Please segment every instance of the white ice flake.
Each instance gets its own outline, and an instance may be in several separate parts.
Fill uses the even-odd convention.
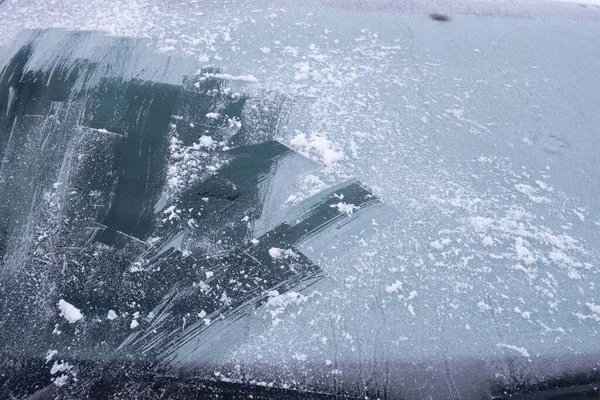
[[[534,263],[537,260],[533,256],[531,252],[525,245],[525,241],[520,237],[515,238],[515,247],[517,255],[517,259],[523,261],[526,265]]]
[[[307,355],[305,354],[299,353],[295,353],[293,356],[294,359],[298,361],[306,361],[307,359]]]
[[[199,145],[202,147],[211,147],[215,145],[215,141],[214,140],[211,136],[204,135],[199,138]]]
[[[525,348],[507,344],[502,343],[498,343],[496,347],[506,348],[514,351],[517,352],[523,356],[523,357],[530,358],[530,354],[528,352]]]
[[[58,351],[56,350],[48,350],[45,357],[46,363],[47,363],[52,360],[53,357],[58,354]]]
[[[353,204],[349,204],[342,202],[338,202],[338,203],[330,205],[331,208],[337,208],[338,211],[347,215],[348,216],[352,215],[354,211],[359,209],[359,207],[358,207]]]
[[[494,245],[494,241],[491,237],[487,236],[483,238],[481,242],[484,247],[492,246]]]
[[[207,73],[203,75],[206,78],[212,78],[233,81],[238,81],[248,83],[258,83],[258,79],[252,75],[241,75],[235,76],[230,74],[218,73]]]
[[[266,305],[275,326],[280,322],[278,316],[284,312],[288,306],[293,305],[298,305],[304,303],[308,300],[308,297],[296,292],[279,293],[276,289],[268,292],[268,299]]]
[[[397,280],[393,283],[385,288],[386,292],[391,293],[389,294],[397,292],[402,289],[403,282]]]
[[[283,257],[283,251],[282,249],[273,247],[269,249],[269,255],[274,259],[279,259]]]
[[[343,153],[334,149],[332,142],[323,136],[316,134],[311,134],[309,138],[303,132],[297,132],[296,136],[290,140],[290,146],[306,156],[321,162],[327,167],[332,167],[336,162],[340,161],[344,158]]]
[[[80,310],[73,305],[62,299],[59,299],[58,306],[60,310],[60,316],[64,317],[69,323],[74,323],[82,319],[83,315]]]
[[[290,257],[297,257],[297,255],[293,250],[289,249],[284,249],[273,247],[268,250],[270,256],[274,259],[282,259]]]
[[[529,200],[535,203],[550,203],[550,200],[548,198],[541,196],[537,196],[535,195],[538,190],[538,189],[526,184],[516,184],[515,186],[516,190],[525,195],[529,198]]]
[[[68,383],[69,378],[69,374],[72,374],[71,369],[72,371],[73,366],[67,362],[61,361],[55,361],[53,365],[50,370],[50,375],[58,375],[52,377],[51,380],[54,384],[59,387],[63,386]]]

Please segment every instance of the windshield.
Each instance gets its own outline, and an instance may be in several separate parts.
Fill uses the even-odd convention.
[[[0,43],[0,332],[5,394],[18,397],[33,395],[75,398],[94,391],[112,373],[125,394],[154,388],[129,384],[136,374],[202,380],[214,396],[216,383],[243,385],[247,393],[266,386],[274,399],[292,393],[381,398],[482,398],[596,382],[599,344],[600,298],[597,294],[600,214],[600,162],[596,154],[600,144],[600,32],[598,7],[548,3],[532,17],[533,4],[430,9],[381,3],[275,4],[181,2],[116,4],[77,11],[65,3],[45,10],[20,30],[18,17],[43,8],[13,3],[0,4],[7,35]]]

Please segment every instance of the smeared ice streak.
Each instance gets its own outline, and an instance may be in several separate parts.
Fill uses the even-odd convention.
[[[11,88],[18,93],[8,108],[4,96],[0,101],[9,114],[1,116],[0,142],[3,158],[1,175],[0,242],[3,257],[2,268],[16,274],[3,276],[2,297],[12,299],[2,303],[7,316],[5,323],[5,347],[20,343],[32,350],[46,341],[54,342],[52,318],[48,321],[50,327],[47,334],[23,339],[18,332],[49,317],[25,313],[29,309],[55,308],[55,293],[62,293],[66,299],[82,306],[84,313],[91,316],[90,323],[95,326],[94,315],[104,315],[110,307],[126,314],[140,311],[144,301],[135,282],[119,279],[139,254],[149,247],[144,241],[155,226],[154,206],[164,186],[164,172],[171,115],[179,113],[190,116],[195,109],[185,107],[205,101],[208,107],[221,107],[224,115],[241,119],[245,99],[220,96],[223,80],[207,80],[198,88],[188,84],[174,85],[104,76],[115,72],[113,45],[135,52],[136,42],[96,37],[102,45],[93,52],[101,61],[66,56],[87,45],[78,38],[82,35],[52,32],[40,34],[38,40],[18,50],[0,75],[0,90]],[[118,321],[110,326],[91,327],[100,330],[89,334],[83,326],[72,352],[86,354],[101,341],[112,343],[125,331]],[[58,34],[70,48],[61,48],[58,56],[45,48]],[[166,56],[154,56],[153,67],[173,65]],[[199,122],[201,129],[211,129],[213,137],[218,140],[220,125],[208,126]],[[68,346],[71,331],[66,328],[60,342]],[[257,138],[239,138],[238,143],[252,143]],[[135,68],[145,68],[134,63],[128,75],[135,75]],[[179,132],[185,140],[185,133],[181,128]],[[189,130],[190,135],[200,132]]]
[[[110,210],[100,222],[112,230],[104,230],[97,239],[110,245],[114,235],[110,233],[115,230],[142,240],[146,239],[152,229],[153,207],[161,190],[164,171],[164,160],[166,156],[166,141],[167,129],[175,101],[182,89],[171,85],[159,85],[136,81],[123,82],[118,80],[103,80],[86,106],[86,114],[85,119],[89,127],[103,129],[123,135],[118,146],[116,183],[112,197]]]
[[[207,328],[213,329],[221,324],[228,325],[265,301],[267,291],[276,288],[282,291],[286,291],[292,288],[306,286],[320,278],[320,269],[303,256],[288,260],[276,262],[265,256],[268,250],[266,244],[237,252],[227,256],[197,260],[189,256],[189,260],[215,272],[214,278],[200,284],[190,284],[185,281],[177,283],[152,312],[156,315],[141,334],[134,334],[124,342],[123,350],[155,359],[169,359],[174,352],[191,341],[203,340],[200,336]],[[224,331],[223,336],[231,336],[218,346],[212,346],[207,353],[198,356],[200,360],[207,361],[225,351],[237,341],[236,333]],[[182,326],[182,316],[191,315],[191,322],[184,330]],[[175,252],[176,265],[182,265],[181,253]],[[201,310],[208,314],[203,318],[196,317]],[[222,293],[227,293],[227,300],[223,298]]]
[[[27,244],[19,254],[9,246],[14,261],[10,263],[32,274],[25,279],[6,280],[2,289],[5,296],[14,295],[10,310],[13,326],[5,332],[7,337],[39,318],[22,312],[35,304],[55,306],[55,292],[80,308],[86,319],[75,328],[62,324],[59,315],[47,319],[47,333],[29,340],[46,353],[48,344],[73,357],[87,358],[120,346],[121,352],[151,359],[173,359],[184,346],[209,338],[210,330],[223,329],[227,340],[214,348],[223,350],[238,343],[235,331],[228,336],[227,326],[265,302],[269,291],[301,290],[323,278],[323,272],[295,247],[306,239],[352,221],[377,200],[356,182],[347,183],[309,199],[300,205],[305,211],[291,222],[268,226],[256,246],[249,241],[251,223],[263,214],[264,195],[279,162],[301,156],[271,138],[283,119],[286,102],[271,94],[266,100],[223,95],[223,82],[207,80],[196,86],[193,75],[179,85],[102,76],[103,64],[75,58],[54,59],[43,70],[24,70],[30,52],[34,53],[37,67],[44,67],[36,48],[26,48],[14,58],[12,66],[20,80],[18,86],[2,74],[3,85],[15,86],[18,93],[1,135],[7,159],[3,182],[4,211],[12,209],[2,222],[16,223],[15,212],[28,216]],[[184,146],[192,146],[201,135],[211,136],[210,160],[224,160],[212,173],[190,181],[156,207],[165,190],[165,165],[170,162],[168,139],[175,134]],[[332,190],[358,208],[351,217],[330,206],[340,202]],[[32,196],[18,188],[17,168],[25,174],[37,192]],[[271,247],[286,248],[293,256],[276,261],[267,254]],[[13,157],[29,145],[31,152],[21,161]],[[24,235],[5,225],[2,229],[20,240]],[[163,210],[171,208],[177,217],[163,221]],[[107,310],[114,309],[119,318],[106,320]],[[33,198],[33,203],[21,205],[17,198]],[[168,57],[157,56],[157,63],[169,63]],[[74,46],[84,45],[84,40],[66,41]],[[34,300],[27,296],[32,292],[40,294]],[[11,131],[18,140],[7,141]],[[219,114],[217,119],[205,117],[211,113]],[[13,246],[7,233],[4,242]],[[132,328],[132,319],[141,324]],[[42,281],[31,277],[44,276]]]
[[[266,301],[269,290],[277,290],[282,293],[292,289],[302,291],[323,277],[323,272],[295,248],[300,243],[335,227],[351,222],[351,218],[330,207],[338,201],[338,197],[332,195],[332,190],[311,199],[314,205],[307,207],[307,213],[290,224],[282,224],[259,238],[259,245],[250,244],[226,256],[216,256],[209,258],[183,257],[180,251],[174,251],[164,258],[149,262],[147,277],[141,277],[150,285],[158,288],[144,288],[143,293],[160,293],[159,287],[169,287],[164,281],[176,282],[152,311],[153,316],[143,332],[131,334],[120,346],[121,351],[147,357],[175,361],[190,359],[206,362],[215,359],[239,342],[241,333],[232,328],[227,330],[232,324]],[[335,188],[335,194],[351,201],[361,210],[366,209],[379,201],[355,181]],[[273,260],[268,251],[275,246],[292,250],[294,256]],[[183,316],[192,316],[189,320],[194,321],[184,329],[182,322]],[[211,278],[204,280],[203,271],[211,271]],[[178,271],[179,276],[173,275],[176,266]],[[207,315],[197,316],[201,310]],[[222,293],[227,295],[225,302]]]
[[[68,191],[60,182],[68,177],[78,144],[80,131],[77,126],[82,108],[77,102],[79,98],[71,93],[70,89],[80,73],[85,72],[85,63],[76,60],[71,66],[57,65],[52,73],[36,70],[29,70],[25,67],[35,51],[33,44],[29,43],[17,51],[0,76],[0,92],[7,92],[9,87],[14,87],[18,96],[14,97],[7,118],[0,125],[0,146],[3,161],[0,176],[0,252],[2,276],[2,298],[11,300],[2,302],[3,322],[3,345],[9,348],[16,346],[30,352],[37,348],[40,338],[35,335],[23,337],[22,332],[47,318],[36,314],[35,317],[25,310],[52,306],[57,300],[47,296],[65,281],[61,274],[69,275],[69,271],[61,270],[66,260],[55,248],[69,245],[58,234],[64,228]]]
[[[3,94],[0,100],[0,107],[7,109],[10,113],[0,118],[0,185],[2,185],[2,203],[0,207],[1,232],[0,241],[0,255],[17,261],[19,252],[15,238],[30,231],[31,226],[24,222],[32,209],[41,202],[41,192],[36,184],[52,179],[55,171],[47,166],[57,167],[62,160],[62,156],[74,132],[72,128],[59,130],[60,122],[59,117],[72,119],[73,114],[67,114],[68,108],[64,103],[68,100],[68,88],[75,77],[63,68],[59,68],[50,78],[44,77],[41,72],[26,71],[25,67],[33,52],[30,44],[20,49],[2,71],[0,78],[0,89]],[[3,96],[11,90],[15,93],[19,93],[18,97]],[[22,133],[30,130],[36,133],[28,137]],[[48,138],[52,139],[53,147],[47,146]]]
[[[305,388],[282,388],[272,387],[260,382],[250,382],[238,380],[217,380],[213,378],[201,378],[194,374],[187,374],[185,369],[175,370],[156,369],[152,363],[133,361],[107,362],[72,360],[66,362],[46,365],[43,357],[20,365],[18,374],[12,376],[28,377],[28,384],[42,386],[46,383],[41,376],[49,375],[50,370],[54,369],[58,376],[66,376],[71,386],[64,387],[72,396],[60,396],[67,399],[95,397],[100,389],[104,398],[137,397],[141,391],[151,398],[159,398],[167,393],[176,398],[188,398],[191,392],[195,398],[208,399],[213,398],[217,395],[224,398],[237,398],[241,393],[251,398],[270,398],[294,400],[314,399],[325,400],[339,399],[339,396],[332,394],[313,392]],[[21,393],[26,383],[21,379],[8,379],[3,385],[4,393]],[[9,372],[0,366],[0,371]],[[60,391],[61,395],[66,391]]]
[[[263,213],[262,206],[264,200],[261,191],[261,184],[270,181],[274,165],[279,161],[294,154],[290,149],[275,141],[267,141],[256,145],[242,146],[223,152],[229,161],[218,172],[203,180],[191,185],[174,199],[174,206],[181,211],[179,221],[165,224],[165,229],[170,230],[177,226],[188,231],[190,236],[196,240],[204,239],[215,242],[220,239],[219,247],[223,249],[239,246],[247,241],[248,229],[248,222],[243,220],[246,216],[251,220],[258,218]],[[191,219],[196,222],[190,226],[186,223]]]

